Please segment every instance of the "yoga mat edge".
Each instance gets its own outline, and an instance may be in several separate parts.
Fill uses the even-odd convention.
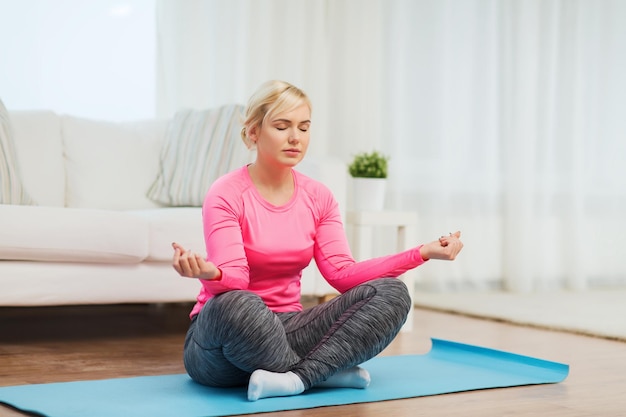
[[[81,417],[85,415],[92,417],[113,417],[131,415],[135,417],[214,417],[300,409],[410,398],[467,391],[528,385],[556,383],[563,381],[569,373],[569,365],[483,347],[433,338],[431,350],[423,355],[378,356],[361,365],[370,372],[372,383],[367,389],[312,389],[298,396],[261,399],[255,402],[247,401],[245,387],[222,389],[206,387],[194,382],[185,374],[146,376],[127,378],[0,387],[0,402],[18,410],[24,410],[34,416],[63,417]]]

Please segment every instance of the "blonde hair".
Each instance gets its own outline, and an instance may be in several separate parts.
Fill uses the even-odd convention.
[[[248,134],[251,127],[255,126],[260,127],[269,118],[276,114],[293,110],[305,104],[312,110],[311,102],[306,94],[298,88],[286,82],[277,80],[271,80],[262,84],[250,98],[244,116],[243,126],[241,130],[241,138],[249,149],[255,144],[251,140]]]

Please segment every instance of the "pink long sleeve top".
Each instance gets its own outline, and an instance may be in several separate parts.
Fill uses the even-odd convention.
[[[321,274],[332,287],[342,293],[362,283],[381,277],[395,277],[424,263],[418,247],[395,254],[357,262],[352,257],[346,237],[337,203],[329,189],[320,183],[292,169],[296,189],[290,201],[281,206],[276,206],[263,199],[253,184],[245,166],[219,178],[212,186],[205,197],[203,208],[204,234],[208,259],[222,271],[221,280],[201,280],[202,286],[195,305],[190,315],[195,316],[210,297],[235,289],[247,290],[259,295],[271,310],[277,312],[301,311],[301,282],[302,270],[314,259]]]

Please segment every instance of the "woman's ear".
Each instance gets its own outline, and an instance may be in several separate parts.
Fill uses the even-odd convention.
[[[252,144],[256,144],[258,139],[258,127],[257,125],[254,125],[250,126],[247,132],[248,137],[250,140]]]

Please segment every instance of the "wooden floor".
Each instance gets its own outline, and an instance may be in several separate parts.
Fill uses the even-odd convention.
[[[626,416],[626,344],[615,341],[524,327],[425,310],[415,310],[414,331],[400,334],[382,355],[417,354],[428,352],[433,337],[480,345],[570,364],[570,374],[564,382],[559,384],[476,391],[410,399],[263,414],[279,417],[313,416],[317,417],[342,416],[481,416]],[[181,351],[188,320],[189,305],[164,305],[158,306],[128,305],[54,308],[0,308],[0,386],[36,383],[175,373],[182,373]],[[0,416],[19,416],[16,412],[0,407]]]

